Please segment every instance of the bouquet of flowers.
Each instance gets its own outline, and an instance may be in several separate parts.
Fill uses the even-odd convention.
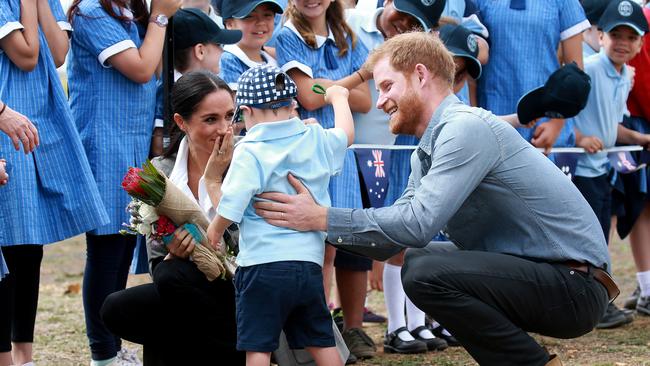
[[[184,226],[200,245],[196,245],[190,258],[205,275],[210,282],[218,277],[232,277],[234,270],[234,258],[227,253],[218,252],[209,244],[205,233],[209,225],[209,221],[197,203],[188,197],[152,165],[150,161],[143,163],[143,169],[130,167],[122,182],[122,186],[133,199],[128,207],[131,217],[126,232],[148,235],[167,243],[171,240],[171,236],[178,226]]]

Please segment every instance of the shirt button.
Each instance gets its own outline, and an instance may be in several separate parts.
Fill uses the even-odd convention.
[[[343,239],[339,236],[337,240],[338,243],[342,243],[343,241]]]
[[[372,244],[371,242],[371,246],[374,247],[376,246],[376,243],[373,242]]]
[[[571,276],[572,275],[575,273],[572,269],[570,272]]]

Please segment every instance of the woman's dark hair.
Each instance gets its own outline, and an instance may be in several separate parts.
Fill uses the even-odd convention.
[[[189,119],[196,110],[197,107],[207,95],[220,90],[225,90],[232,96],[233,92],[225,81],[212,72],[203,71],[195,71],[185,74],[174,84],[171,94],[171,105],[172,115],[177,113],[184,119]],[[177,124],[172,121],[170,125],[169,135],[171,140],[170,144],[162,156],[166,158],[170,157],[177,153],[181,141],[185,134],[180,129]]]
[[[123,10],[127,8],[133,13],[133,21],[140,24],[146,29],[148,25],[150,14],[145,0],[99,0],[99,3],[108,15],[124,23],[128,23],[132,20],[124,14]],[[82,15],[79,10],[79,6],[82,0],[74,0],[68,11],[68,21],[72,24],[73,17],[77,15]],[[119,15],[116,10],[112,5],[116,5],[119,9]]]

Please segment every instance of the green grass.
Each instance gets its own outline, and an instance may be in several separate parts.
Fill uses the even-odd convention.
[[[90,359],[85,331],[81,293],[64,294],[70,285],[80,285],[82,279],[85,255],[85,242],[83,237],[77,237],[46,248],[42,269],[40,298],[35,335],[35,361],[38,366],[88,365]],[[613,330],[596,330],[578,339],[564,340],[535,336],[552,353],[560,354],[564,365],[577,366],[650,366],[650,317],[638,316],[632,324]],[[451,366],[477,365],[462,348],[450,348],[442,352],[406,356],[402,355],[384,354],[381,349],[385,325],[368,324],[366,330],[379,347],[378,355],[373,359],[356,364],[360,366]],[[611,247],[614,274],[622,290],[621,298],[616,302],[621,304],[635,286],[635,271],[628,243],[615,240]],[[382,293],[371,292],[369,296],[369,305],[376,313],[385,314]],[[148,281],[148,275],[130,276],[129,286]],[[132,348],[139,348],[138,344],[126,344]]]

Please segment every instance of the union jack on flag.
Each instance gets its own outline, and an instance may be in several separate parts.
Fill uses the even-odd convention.
[[[372,150],[372,154],[374,158],[373,164],[376,168],[375,173],[375,177],[382,177],[380,178],[386,177],[386,174],[384,168],[385,163],[382,159],[382,150]]]
[[[359,169],[361,173],[361,181],[362,187],[359,188],[366,192],[365,196],[368,198],[370,206],[376,208],[384,206],[385,197],[388,191],[389,179],[390,160],[391,154],[390,150],[372,149],[355,149],[355,153]]]

